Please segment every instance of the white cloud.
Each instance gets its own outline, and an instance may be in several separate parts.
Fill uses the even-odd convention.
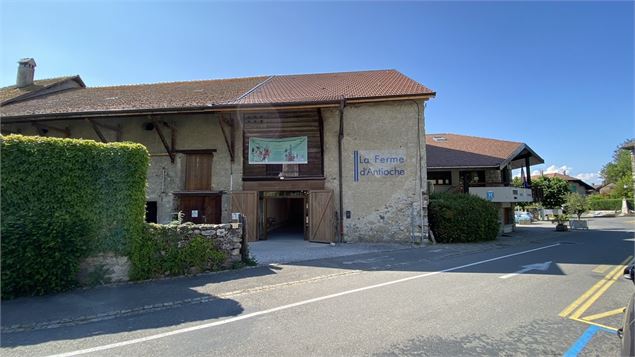
[[[573,168],[566,165],[561,165],[563,166],[558,167],[555,165],[550,165],[545,171],[544,169],[544,173],[561,173],[561,174],[565,173],[569,174],[573,169]]]
[[[602,182],[602,179],[599,172],[594,172],[596,173],[580,173],[576,175],[575,176],[575,177],[584,181],[590,184],[597,184]]]

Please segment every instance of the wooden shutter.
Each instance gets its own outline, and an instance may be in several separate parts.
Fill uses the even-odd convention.
[[[334,214],[334,195],[332,190],[315,190],[309,192],[309,241],[316,242],[330,243],[335,241],[335,226],[336,222]]]
[[[185,191],[202,191],[211,190],[212,186],[212,168],[213,154],[186,154],[186,161]]]
[[[245,230],[248,241],[255,241],[258,239],[257,232],[257,228],[258,224],[257,220],[258,204],[258,193],[255,191],[239,191],[231,193],[231,202],[232,212],[240,212],[245,216],[246,222],[246,226],[242,228]]]

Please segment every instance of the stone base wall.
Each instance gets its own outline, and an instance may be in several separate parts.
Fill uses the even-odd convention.
[[[242,228],[239,223],[223,224],[195,224],[188,222],[178,225],[153,225],[153,227],[159,227],[170,231],[178,237],[178,246],[185,245],[188,241],[197,236],[202,236],[206,239],[213,240],[216,247],[226,254],[227,260],[221,265],[225,268],[231,267],[233,263],[241,261],[242,233]],[[111,253],[102,253],[97,255],[89,257],[81,263],[78,279],[81,284],[86,286],[117,282],[124,282],[129,280],[129,274],[131,266],[130,260],[124,256],[118,256]],[[197,271],[192,270],[191,273],[197,273]]]

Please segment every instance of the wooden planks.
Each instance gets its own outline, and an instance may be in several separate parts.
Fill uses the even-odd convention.
[[[264,112],[244,113],[242,117],[243,121],[243,177],[262,177],[269,176],[273,178],[278,176],[280,167],[266,167],[270,165],[250,165],[248,162],[249,138],[253,137],[262,138],[282,138],[302,136],[306,136],[308,141],[308,164],[299,164],[299,176],[323,176],[322,147],[323,143],[321,118],[319,114],[319,109],[305,110],[273,111]]]
[[[241,212],[245,217],[245,227],[243,227],[246,233],[247,241],[254,241],[258,240],[257,230],[258,202],[258,193],[254,191],[237,191],[231,193],[231,206],[232,212]]]

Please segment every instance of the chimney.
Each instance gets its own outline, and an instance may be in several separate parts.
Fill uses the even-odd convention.
[[[36,64],[33,58],[24,58],[18,61],[19,66],[18,67],[16,86],[19,88],[27,87],[33,84],[34,76],[34,71]]]

